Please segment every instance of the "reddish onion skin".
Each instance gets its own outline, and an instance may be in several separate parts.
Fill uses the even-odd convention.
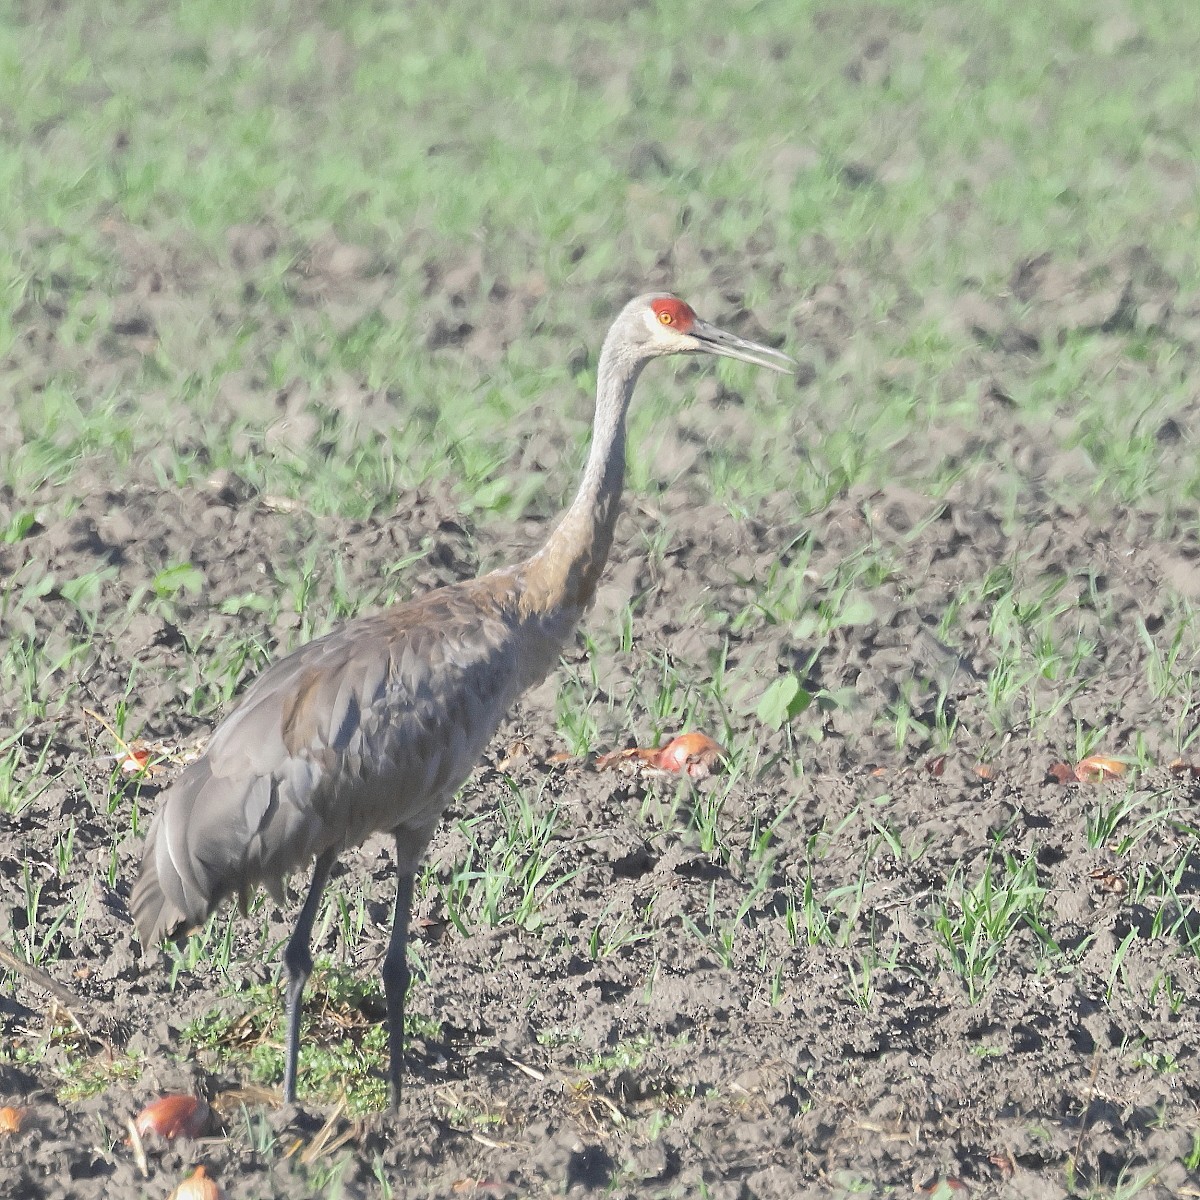
[[[12,1106],[2,1106],[0,1110],[0,1134],[16,1134],[20,1132],[25,1116],[26,1109]]]
[[[201,1135],[208,1123],[210,1112],[208,1104],[197,1097],[186,1094],[169,1094],[149,1103],[135,1118],[135,1127],[139,1135],[144,1138],[153,1135],[169,1140],[181,1137],[192,1139]]]
[[[1126,771],[1126,764],[1119,760],[1101,755],[1091,755],[1079,762],[1075,768],[1075,776],[1082,783],[1098,783],[1122,777]]]
[[[725,753],[720,745],[703,733],[692,732],[679,735],[660,750],[654,764],[660,769],[686,773],[694,777],[704,777],[711,773]]]

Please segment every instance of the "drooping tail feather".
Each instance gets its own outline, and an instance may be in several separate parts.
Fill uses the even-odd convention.
[[[164,937],[180,939],[205,922],[227,897],[239,893],[244,904],[260,882],[281,900],[283,879],[296,867],[308,861],[329,843],[323,822],[289,801],[294,789],[291,779],[280,784],[272,774],[251,769],[231,770],[227,761],[215,761],[211,752],[188,766],[167,791],[148,829],[140,873],[132,891],[131,908],[143,947],[149,950]],[[297,761],[293,773],[301,777],[308,767]]]
[[[147,833],[140,872],[131,895],[131,910],[144,949],[148,951],[164,937],[180,938],[204,922],[220,901],[221,895],[211,896],[197,875],[187,836],[197,799],[212,779],[207,762],[202,759],[190,766],[167,791]]]
[[[189,766],[168,789],[150,825],[146,839],[141,870],[132,892],[131,907],[143,946],[148,949],[164,937],[181,938],[205,922],[226,897],[236,892],[249,893],[260,880],[257,831],[270,803],[273,788],[270,777],[220,778],[214,776],[211,759],[206,755]]]
[[[132,892],[131,907],[134,919],[144,951],[148,953],[163,937],[170,935],[175,936],[187,920],[186,915],[179,907],[168,899],[160,882],[156,857],[152,851],[143,858],[139,875]]]

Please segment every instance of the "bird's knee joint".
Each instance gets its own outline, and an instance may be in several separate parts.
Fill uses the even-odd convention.
[[[406,990],[410,981],[410,972],[404,955],[389,956],[384,960],[382,973],[386,989],[394,985],[402,992]]]
[[[310,951],[307,946],[295,946],[289,943],[285,948],[283,956],[284,965],[290,977],[307,979],[313,968],[313,960]]]

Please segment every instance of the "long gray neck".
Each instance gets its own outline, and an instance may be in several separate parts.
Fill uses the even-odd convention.
[[[527,563],[526,582],[531,608],[544,613],[569,607],[583,609],[590,603],[611,547],[625,473],[625,418],[633,392],[646,359],[631,353],[614,328],[605,340],[598,367],[597,398],[592,440],[581,483],[574,500],[543,548]]]

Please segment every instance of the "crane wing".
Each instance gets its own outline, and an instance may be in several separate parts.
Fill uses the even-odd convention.
[[[260,881],[277,893],[285,876],[328,848],[354,845],[375,830],[394,830],[415,866],[449,797],[464,780],[524,683],[519,642],[506,604],[480,581],[445,588],[381,614],[358,619],[304,646],[265,670],[213,735],[203,757],[188,767],[168,790],[147,834],[147,850],[131,902],[144,946],[202,922],[227,895],[249,894]]]

